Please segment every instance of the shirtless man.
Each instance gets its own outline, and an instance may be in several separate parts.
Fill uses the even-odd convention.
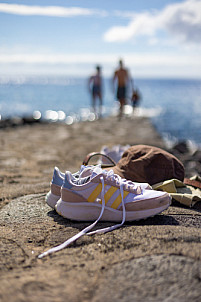
[[[116,81],[117,83],[117,99],[119,100],[120,106],[119,113],[119,117],[123,116],[122,115],[123,107],[126,103],[126,99],[127,87],[130,80],[132,86],[132,81],[130,77],[129,72],[123,67],[123,63],[121,59],[119,62],[119,69],[118,69],[114,72],[113,81],[113,89],[115,86]]]
[[[98,114],[100,118],[101,117],[102,111],[102,83],[101,70],[100,66],[97,66],[96,69],[96,74],[91,76],[88,83],[89,90],[92,96],[92,106],[94,113],[98,113],[96,111],[96,99],[100,100],[99,101],[99,110]]]

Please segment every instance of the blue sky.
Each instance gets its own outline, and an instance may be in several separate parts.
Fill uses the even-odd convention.
[[[170,0],[146,0],[137,1],[131,0],[121,1],[117,0],[83,1],[44,0],[38,1],[0,1],[0,76],[8,75],[37,74],[42,75],[46,74],[51,75],[86,76],[92,72],[95,64],[102,64],[104,76],[110,76],[117,65],[118,59],[122,58],[134,77],[197,78],[201,78],[201,0],[174,1]]]

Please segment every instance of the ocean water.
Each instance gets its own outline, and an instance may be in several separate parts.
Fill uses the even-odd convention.
[[[1,119],[16,116],[31,116],[34,111],[36,116],[40,113],[42,117],[54,120],[58,119],[64,122],[69,123],[89,118],[90,100],[87,84],[87,78],[48,77],[25,77],[21,76],[16,78],[6,77],[0,77],[0,115]],[[135,84],[140,91],[142,98],[138,110],[136,114],[150,117],[153,123],[160,134],[170,141],[181,140],[189,140],[201,147],[201,80],[167,79],[135,79]],[[103,111],[105,115],[115,114],[117,111],[117,104],[112,90],[111,79],[104,79],[104,91],[103,96],[104,106]],[[129,105],[127,108],[129,113]]]

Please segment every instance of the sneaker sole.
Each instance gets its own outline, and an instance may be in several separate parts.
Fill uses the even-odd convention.
[[[55,195],[50,192],[52,191],[49,191],[46,196],[45,200],[48,205],[53,209],[55,209],[56,204],[60,198],[60,196]]]
[[[60,199],[56,204],[55,209],[59,215],[65,218],[78,221],[95,221],[98,217],[102,208],[101,204],[92,204],[88,202],[76,203],[65,202]],[[143,219],[154,216],[164,211],[170,206],[171,202],[170,196],[168,200],[167,198],[167,203],[162,206],[155,208],[146,210],[134,211],[126,211],[126,221],[131,221]],[[122,211],[116,210],[105,206],[104,212],[100,220],[101,221],[107,221],[122,222]]]

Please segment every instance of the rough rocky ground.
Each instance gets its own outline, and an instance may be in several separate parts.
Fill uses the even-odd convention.
[[[201,205],[197,204],[190,209],[175,203],[162,213],[149,219],[125,224],[125,226],[110,233],[92,236],[84,236],[71,246],[59,252],[38,260],[37,255],[51,247],[61,243],[89,224],[76,222],[62,218],[45,204],[44,198],[48,190],[54,166],[58,166],[62,171],[69,170],[73,172],[78,170],[84,157],[90,152],[100,150],[103,145],[112,146],[116,144],[147,144],[165,148],[164,143],[148,119],[143,118],[127,119],[120,121],[114,118],[108,118],[94,122],[86,122],[68,126],[59,124],[35,125],[4,129],[0,131],[0,288],[0,301],[34,301],[124,301],[200,301],[201,291]],[[191,153],[191,159],[186,155],[185,159],[188,166],[188,176],[195,171],[195,165],[188,164],[193,161]],[[112,225],[109,223],[99,223],[97,227]],[[183,159],[185,154],[180,154]]]

